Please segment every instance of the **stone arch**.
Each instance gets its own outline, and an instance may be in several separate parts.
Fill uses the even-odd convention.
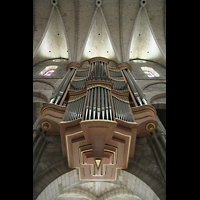
[[[160,84],[165,84],[166,86],[166,82],[164,81],[160,81],[158,82],[154,82],[146,85],[142,88],[142,92],[143,91],[147,88],[153,85]]]
[[[48,99],[45,95],[40,92],[37,92],[33,91],[33,98],[33,102],[38,102],[36,101],[40,102],[44,102],[43,101],[47,102],[48,100]],[[37,98],[34,99],[35,96]]]
[[[33,80],[33,89],[34,87],[38,88],[50,90],[55,90],[55,86],[52,84],[46,81],[42,80]]]
[[[158,81],[156,82],[152,82],[142,87],[142,90],[145,95],[146,98],[148,103],[151,104],[152,104],[153,101],[159,98],[164,98],[166,97],[166,93],[165,92],[163,93],[166,89],[166,82],[164,81]],[[164,100],[163,102],[165,102]]]
[[[62,194],[62,198],[63,196],[67,196],[68,198],[70,197],[85,198],[89,200],[97,199],[95,198],[97,197],[90,192],[80,188],[75,187],[77,188],[73,188],[68,190]]]
[[[58,199],[59,195],[63,194],[74,196],[79,196],[94,200],[97,199],[113,199],[110,197],[115,197],[130,196],[135,198],[132,198],[136,200],[139,199],[158,200],[159,198],[153,190],[143,181],[139,178],[132,174],[128,172],[123,170],[119,170],[119,175],[116,181],[114,182],[98,182],[103,188],[103,184],[106,183],[115,184],[117,187],[117,189],[111,190],[100,196],[97,196],[89,191],[84,189],[84,190],[76,186],[81,186],[79,185],[87,183],[89,182],[81,181],[79,179],[78,171],[79,170],[75,169],[71,171],[63,174],[54,180],[48,185],[47,185],[37,198],[37,200],[48,199]]]
[[[157,109],[166,109],[166,102],[161,102],[163,101],[160,102],[157,100],[161,99],[166,98],[166,93],[162,93],[155,95],[151,97],[150,102],[151,106],[152,105]],[[155,101],[156,100],[158,101]]]
[[[114,199],[113,200],[117,198],[122,197],[122,198],[125,197],[125,198],[129,197],[133,200],[140,200],[142,199],[130,191],[125,188],[121,188],[119,189],[112,190],[105,194],[99,199],[102,200],[110,200]]]

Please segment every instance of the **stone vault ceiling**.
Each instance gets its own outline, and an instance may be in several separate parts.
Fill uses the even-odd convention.
[[[101,56],[119,62],[127,62],[131,59],[139,58],[156,62],[166,67],[166,19],[166,12],[165,0],[79,0],[33,0],[33,65],[34,65],[44,60],[56,58],[68,58],[70,63],[72,61],[81,62],[92,57]]]

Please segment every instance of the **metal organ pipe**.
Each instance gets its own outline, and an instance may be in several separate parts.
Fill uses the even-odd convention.
[[[106,118],[109,119],[108,112],[108,105],[107,94],[106,89],[104,89],[105,103],[105,108],[106,114]]]
[[[92,110],[93,96],[93,88],[91,91],[91,94],[89,98],[90,98],[89,111],[89,121],[91,118]]]
[[[50,102],[50,103],[54,103],[55,100],[61,88],[69,75],[70,71],[70,68],[65,75],[59,86],[57,88],[55,92],[52,96]]]
[[[91,90],[89,90],[88,93],[87,100],[86,109],[85,116],[85,120],[87,120],[87,118],[89,107],[89,102]]]
[[[101,88],[101,105],[102,115],[102,119],[104,119],[104,114],[105,110],[104,103],[104,95],[103,88]]]
[[[112,113],[112,109],[110,97],[110,90],[103,87],[98,86],[90,89],[89,88],[88,94],[86,106],[85,116],[84,118],[85,120],[98,119],[113,120]]]
[[[66,114],[64,118],[64,121],[70,121],[75,120],[82,117],[84,103],[85,101],[85,96],[84,96],[80,98],[79,99],[72,102],[69,102],[69,104]]]
[[[94,61],[96,62],[92,62],[91,65],[91,69],[90,74],[88,80],[109,80],[108,74],[107,70],[106,63],[101,61]]]
[[[128,70],[127,71],[128,73],[130,78],[131,78],[132,81],[139,94],[141,98],[143,103],[146,104],[147,104],[147,102],[144,96],[144,95],[136,82],[134,78],[132,73]]]
[[[122,101],[118,99],[114,96],[113,97],[113,102],[115,110],[115,117],[122,120],[126,121],[133,122],[133,120],[130,108],[129,107],[128,103]]]
[[[62,97],[71,79],[75,71],[75,70],[76,69],[72,68],[69,74],[69,75],[62,86],[59,92],[58,93],[57,97],[56,98],[55,104],[59,104],[58,103]]]
[[[133,82],[129,76],[129,75],[126,70],[127,69],[122,69],[123,72],[126,78],[131,89],[133,93],[133,94],[140,105],[142,105],[142,102],[140,98],[139,94],[134,85]]]
[[[108,100],[108,104],[110,117],[110,120],[113,120],[112,113],[112,108],[110,96],[110,93],[107,89]]]
[[[93,109],[93,119],[95,119],[96,113],[96,101],[97,91],[97,87],[94,88],[95,92],[94,90],[94,96]]]
[[[98,87],[98,95],[97,108],[97,119],[100,119],[100,110],[101,112],[100,105],[100,87]]]

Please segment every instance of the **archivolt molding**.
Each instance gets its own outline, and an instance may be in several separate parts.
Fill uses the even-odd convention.
[[[74,188],[70,189],[63,193],[65,194],[62,194],[62,197],[72,197],[83,198],[87,198],[88,200],[92,200],[96,199],[96,196],[90,192],[80,188]]]
[[[138,196],[128,190],[124,188],[115,189],[110,191],[99,197],[88,191],[84,189],[78,188],[73,188],[68,190],[62,194],[61,193],[62,197],[68,197],[87,198],[89,200],[107,200],[114,199],[118,197],[131,197],[135,199],[133,200],[142,200]]]
[[[102,197],[96,199],[103,200],[117,199],[117,197],[131,197],[135,200],[142,200],[142,199],[130,191],[124,188],[118,188],[120,189],[115,189],[108,192],[103,195]]]
[[[155,82],[148,84],[144,86],[143,85],[142,91],[143,91],[147,88],[153,85],[160,84],[166,84],[166,81],[163,81],[159,82]]]
[[[52,84],[46,81],[42,80],[33,80],[33,82],[38,82],[43,83],[49,85],[54,89],[52,90],[55,90],[55,86]]]

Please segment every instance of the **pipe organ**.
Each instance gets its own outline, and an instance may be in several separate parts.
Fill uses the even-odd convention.
[[[124,169],[128,167],[128,160],[134,156],[135,142],[137,137],[151,137],[150,132],[154,131],[157,126],[156,115],[156,111],[153,106],[148,105],[144,95],[137,84],[131,72],[131,66],[127,63],[121,63],[115,68],[109,66],[109,60],[102,57],[97,57],[87,60],[91,66],[84,68],[78,62],[72,62],[67,65],[67,72],[60,84],[52,96],[50,103],[44,105],[41,111],[40,127],[46,131],[46,135],[60,135],[61,139],[62,151],[63,156],[67,158],[69,168],[79,168],[79,176],[80,180],[89,181],[116,181],[119,169]]]

